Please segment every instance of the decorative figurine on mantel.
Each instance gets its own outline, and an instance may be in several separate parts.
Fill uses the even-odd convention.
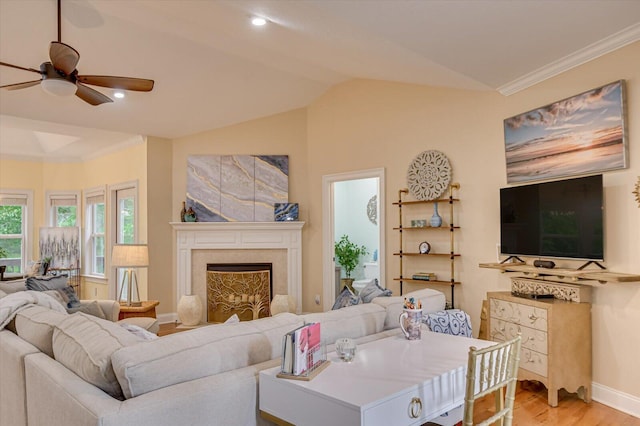
[[[186,208],[186,203],[184,200],[182,203],[182,208],[180,212],[180,218],[181,222],[185,222]]]
[[[197,222],[197,217],[195,212],[192,207],[189,207],[185,214],[184,219],[185,222]]]

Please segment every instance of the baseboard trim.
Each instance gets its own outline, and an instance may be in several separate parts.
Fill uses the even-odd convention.
[[[626,413],[635,417],[640,418],[640,398],[600,384],[592,382],[592,399],[598,402],[620,411]]]

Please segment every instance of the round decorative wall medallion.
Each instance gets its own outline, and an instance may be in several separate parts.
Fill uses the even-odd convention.
[[[367,208],[367,215],[370,221],[375,225],[377,225],[377,195],[375,195],[371,197],[372,198],[368,201]]]
[[[639,175],[638,180],[635,186],[635,191],[633,191],[634,194],[639,207],[640,207],[640,177]]]
[[[429,150],[421,153],[414,158],[409,167],[407,173],[407,182],[410,193],[418,200],[431,200],[439,198],[445,191],[448,187],[451,180],[451,167],[448,159],[442,152],[435,150]]]

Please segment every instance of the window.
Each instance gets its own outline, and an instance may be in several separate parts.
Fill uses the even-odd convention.
[[[105,207],[105,192],[104,188],[86,190],[84,195],[85,215],[85,273],[89,275],[98,276],[105,276],[105,228],[106,224]]]
[[[46,201],[47,215],[49,226],[54,227],[70,227],[79,226],[79,193],[74,191],[62,191],[50,192],[48,191],[46,195]]]
[[[0,189],[0,248],[2,248],[2,256],[0,256],[0,265],[6,265],[6,269],[5,274],[23,274],[26,269],[27,263],[27,253],[31,253],[32,243],[32,239],[28,232],[32,227],[33,195],[31,191],[19,190],[8,190]]]
[[[138,194],[137,182],[130,182],[109,187],[111,204],[110,210],[111,214],[110,219],[111,229],[110,227],[111,242],[114,244],[134,244],[138,242],[138,232],[137,228],[138,224],[137,216],[138,204],[137,198]],[[123,283],[124,269],[116,269],[115,282],[110,282],[110,288],[115,299],[120,293],[120,287],[124,284],[123,294],[127,293],[126,283]]]

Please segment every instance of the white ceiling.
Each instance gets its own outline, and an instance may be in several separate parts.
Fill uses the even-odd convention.
[[[13,91],[0,90],[0,155],[36,158],[85,159],[121,144],[131,143],[133,134],[174,138],[305,106],[333,85],[355,77],[478,90],[495,90],[508,95],[622,46],[640,40],[640,0],[277,0],[62,0],[62,41],[80,51],[79,73],[147,78],[155,80],[155,89],[149,93],[127,92],[127,98],[94,107],[75,97],[59,98],[44,93],[39,86]],[[48,43],[57,38],[55,0],[0,0],[0,61],[33,68],[48,60]],[[0,66],[0,86],[39,78],[32,73]],[[256,15],[265,17],[271,22],[263,27],[251,27],[249,18]],[[96,88],[112,98],[112,89]]]

